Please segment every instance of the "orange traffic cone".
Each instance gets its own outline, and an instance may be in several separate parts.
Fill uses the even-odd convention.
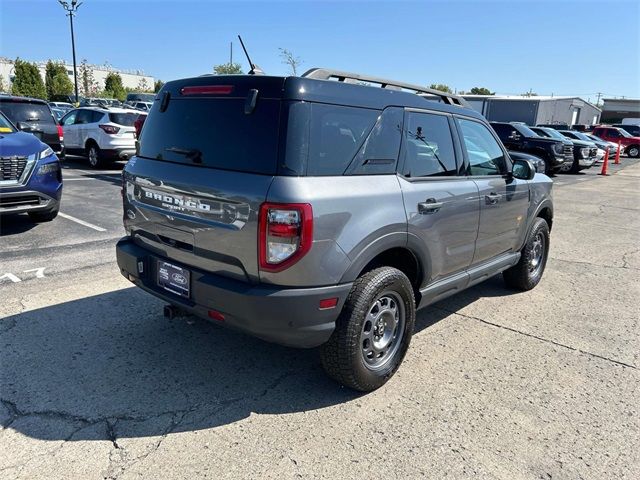
[[[605,150],[605,154],[603,162],[601,171],[599,175],[607,176],[609,175],[607,172],[609,156],[609,150],[608,148]]]
[[[614,164],[618,165],[620,162],[621,144],[621,140],[618,140],[618,147],[616,153]]]

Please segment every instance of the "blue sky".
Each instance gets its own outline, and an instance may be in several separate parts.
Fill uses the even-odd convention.
[[[137,69],[164,80],[212,72],[213,65],[229,61],[229,42],[234,40],[234,58],[248,68],[235,35],[242,34],[254,62],[269,74],[283,74],[287,72],[278,55],[278,47],[288,48],[304,60],[302,71],[315,65],[365,73],[422,84],[445,83],[461,91],[483,85],[499,93],[518,94],[531,89],[539,94],[578,95],[595,100],[595,92],[619,96],[640,97],[640,1],[618,1],[425,1],[419,2],[343,1],[233,2],[172,0],[84,0],[76,20],[77,58],[100,64],[108,62],[116,68]],[[32,60],[71,59],[68,21],[56,0],[0,0],[0,56]]]

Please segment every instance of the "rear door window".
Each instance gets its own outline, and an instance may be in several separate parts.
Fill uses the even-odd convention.
[[[402,174],[409,177],[452,176],[457,174],[457,167],[452,136],[448,116],[428,113],[408,112],[406,116],[405,139]]]
[[[91,114],[92,112],[90,110],[80,109],[76,115],[75,124],[85,124],[90,123],[91,119]]]
[[[158,160],[230,170],[263,174],[275,174],[277,166],[280,100],[260,98],[251,114],[245,114],[245,98],[171,98],[165,111],[160,111],[159,106],[150,113],[141,134],[139,156]]]

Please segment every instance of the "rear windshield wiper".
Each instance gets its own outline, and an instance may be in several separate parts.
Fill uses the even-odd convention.
[[[175,147],[170,147],[165,149],[167,151],[181,155],[185,156],[188,159],[198,164],[202,163],[202,151],[195,149],[186,149]]]

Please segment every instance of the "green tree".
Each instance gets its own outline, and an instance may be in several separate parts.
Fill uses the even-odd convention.
[[[158,79],[158,80],[155,81],[154,86],[154,93],[155,93],[159,92],[162,88],[164,84],[164,82],[163,81]]]
[[[53,100],[53,83],[54,79],[57,75],[61,74],[66,76],[67,72],[66,68],[62,63],[56,62],[49,60],[46,65],[45,74],[45,84],[47,96],[48,100]]]
[[[121,76],[115,72],[110,72],[105,79],[105,92],[108,97],[115,98],[119,100],[124,100],[126,96],[126,92],[123,85]]]
[[[55,75],[50,83],[51,85],[51,94],[49,98],[52,99],[56,95],[72,95],[74,91],[74,86],[70,79],[65,71],[64,73],[58,73]]]
[[[14,68],[15,76],[12,87],[12,94],[43,99],[47,97],[45,86],[37,66],[35,64],[23,61],[18,58],[14,64]]]
[[[480,95],[495,95],[495,92],[492,92],[488,89],[484,87],[474,87],[470,90],[469,94]]]
[[[239,74],[243,73],[241,67],[240,63],[224,63],[226,64],[215,65],[213,69],[215,73],[219,75],[234,74]]]
[[[303,62],[300,58],[294,55],[289,49],[279,48],[282,63],[289,66],[291,75],[297,76],[297,72],[298,68]]]
[[[429,87],[429,88],[448,93],[453,93],[453,91],[448,85],[444,84],[431,84]]]

